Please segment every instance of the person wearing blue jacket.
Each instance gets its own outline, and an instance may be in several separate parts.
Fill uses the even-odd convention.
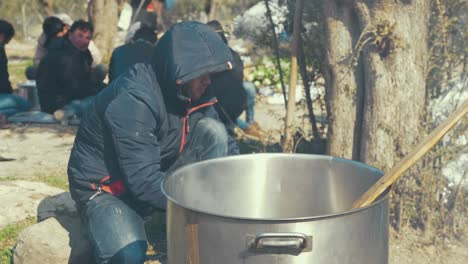
[[[133,65],[139,62],[142,62],[148,59],[151,55],[155,44],[157,40],[157,36],[155,31],[147,26],[143,24],[135,33],[130,42],[116,48],[112,53],[109,66],[109,81],[111,82]]]
[[[159,40],[149,61],[135,64],[96,96],[82,119],[69,160],[68,171],[70,191],[88,231],[89,238],[94,249],[96,263],[144,263],[147,246],[143,217],[149,215],[157,209],[165,210],[166,200],[159,187],[164,177],[173,170],[183,165],[203,160],[225,156],[239,154],[239,150],[235,141],[228,135],[213,106],[216,102],[206,91],[211,83],[211,75],[232,69],[232,58],[229,49],[216,32],[204,24],[196,22],[182,22],[176,24]]]

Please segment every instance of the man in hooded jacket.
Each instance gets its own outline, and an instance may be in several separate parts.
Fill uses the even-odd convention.
[[[206,25],[196,22],[183,22],[175,25],[166,33],[156,46],[150,62],[136,64],[114,81],[95,98],[81,122],[69,160],[68,171],[71,195],[76,202],[88,231],[89,238],[94,249],[97,263],[144,263],[147,246],[143,217],[149,215],[156,209],[165,209],[166,200],[160,189],[161,181],[168,172],[188,163],[239,153],[236,143],[230,138],[212,106],[217,101],[209,99],[205,92],[211,81],[209,75],[232,69],[232,58],[228,48],[217,34]]]

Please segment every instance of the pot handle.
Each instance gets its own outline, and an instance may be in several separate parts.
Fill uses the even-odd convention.
[[[250,248],[255,250],[262,249],[297,249],[302,250],[310,248],[311,250],[312,238],[313,237],[309,237],[302,233],[263,233],[251,238],[249,245]]]

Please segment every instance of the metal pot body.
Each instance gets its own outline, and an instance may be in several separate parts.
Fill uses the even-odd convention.
[[[388,198],[386,193],[369,206],[356,210],[348,210],[354,201],[382,176],[381,171],[361,163],[325,156],[290,154],[255,154],[211,160],[183,167],[167,177],[161,186],[168,199],[167,208],[167,224],[168,258],[169,264],[193,263],[214,264],[244,264],[283,263],[293,264],[306,263],[357,263],[361,264],[388,263]]]

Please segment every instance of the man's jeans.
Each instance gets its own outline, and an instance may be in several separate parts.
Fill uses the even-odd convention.
[[[0,114],[3,114],[7,116],[11,116],[12,115],[20,112],[24,112],[28,111],[30,107],[28,102],[22,98],[18,96],[11,94],[0,94]]]
[[[82,213],[84,220],[87,224],[89,239],[95,251],[95,258],[97,263],[143,263],[146,256],[147,244],[147,240],[144,228],[144,220],[131,207],[121,200],[109,194],[104,193],[99,195],[87,203]],[[170,168],[168,172],[172,171],[184,165],[198,161],[221,157],[227,155],[227,144],[228,140],[226,131],[223,124],[211,118],[202,118],[195,126],[191,136],[180,156]],[[161,208],[165,209],[166,203],[166,199],[161,192],[155,199]]]
[[[249,124],[254,122],[254,109],[255,101],[256,89],[253,83],[251,82],[243,81],[243,86],[246,92],[246,117],[245,121],[240,118],[241,117],[237,118],[236,122],[238,126],[242,129],[246,129],[247,128]]]

